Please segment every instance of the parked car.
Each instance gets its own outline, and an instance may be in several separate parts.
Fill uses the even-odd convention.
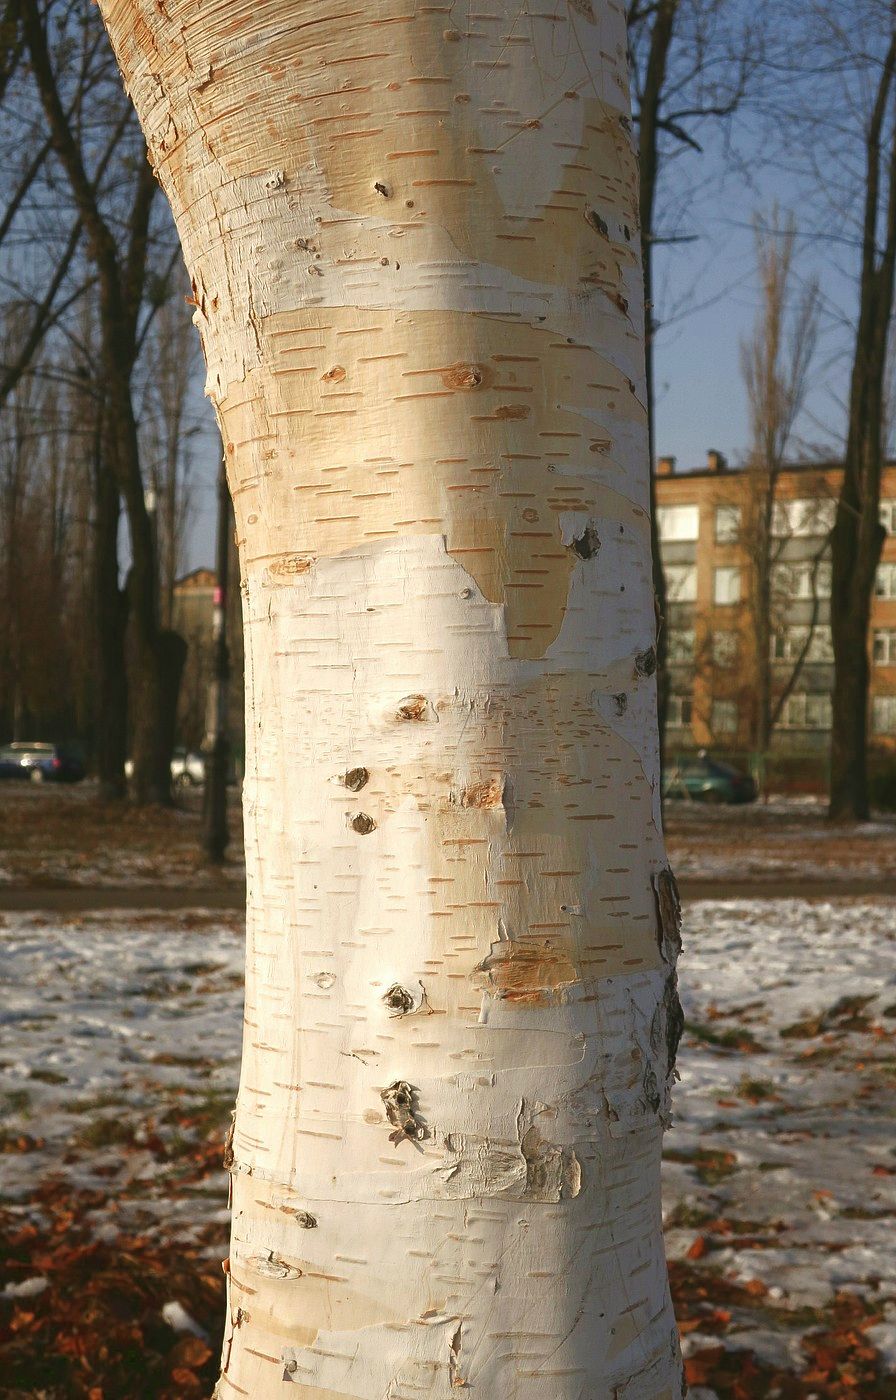
[[[59,782],[78,782],[86,776],[84,766],[78,755],[66,746],[42,742],[15,741],[0,749],[0,779],[22,779],[38,783],[46,781]]]
[[[742,804],[754,801],[759,793],[754,778],[730,765],[715,759],[702,750],[697,755],[668,760],[663,777],[663,795],[668,798],[680,798],[712,804]]]
[[[175,788],[186,789],[204,785],[206,776],[206,759],[202,753],[180,747],[173,750],[170,766],[172,784]],[[128,780],[132,779],[134,768],[133,759],[128,759],[125,764],[125,774]]]
[[[201,753],[188,750],[184,748],[176,748],[173,753],[171,763],[171,775],[174,786],[183,789],[204,785],[206,778],[206,757]]]

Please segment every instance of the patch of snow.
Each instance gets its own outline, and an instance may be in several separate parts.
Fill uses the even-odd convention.
[[[866,1335],[871,1342],[879,1351],[887,1367],[896,1373],[896,1308],[891,1307],[886,1310],[886,1318],[884,1322],[871,1327],[867,1330]]]
[[[37,1297],[49,1287],[49,1279],[44,1276],[35,1276],[16,1283],[7,1283],[0,1293],[0,1297],[7,1299],[25,1299]]]
[[[727,1349],[752,1351],[761,1362],[774,1369],[799,1372],[806,1361],[801,1346],[801,1333],[786,1332],[763,1328],[748,1327],[741,1330],[733,1329],[724,1336],[724,1343]]]
[[[208,1334],[195,1320],[179,1301],[172,1300],[165,1303],[161,1311],[164,1320],[177,1334],[188,1334],[207,1342],[209,1338]]]
[[[892,1127],[896,1104],[896,910],[892,901],[836,899],[825,902],[748,900],[688,904],[679,982],[688,1024],[680,1050],[674,1128],[668,1135],[664,1179],[669,1255],[704,1274],[708,1299],[719,1276],[741,1286],[754,1282],[771,1310],[827,1306],[838,1291],[854,1291],[894,1308],[869,1336],[896,1369],[896,1163]],[[52,1176],[105,1195],[112,1207],[89,1206],[92,1230],[162,1228],[175,1240],[209,1228],[219,1240],[227,1219],[227,1174],[201,1167],[182,1188],[173,1175],[197,1146],[217,1160],[238,1080],[242,1024],[243,929],[239,914],[0,914],[0,955],[8,988],[0,1021],[0,1101],[8,1150],[0,1154],[0,1194],[22,1219],[42,1217],[36,1187]],[[778,1366],[783,1347],[736,1309],[726,1344],[748,1347]],[[691,1333],[686,1346],[719,1345],[719,1336]]]
[[[176,1143],[178,1128],[169,1115],[195,1104],[208,1117],[219,1098],[222,1140],[236,1088],[241,1040],[244,935],[239,916],[190,910],[187,914],[0,915],[0,951],[7,985],[0,1017],[0,1095],[6,1135],[22,1138],[26,1149],[0,1154],[0,1190],[5,1200],[28,1199],[42,1170],[62,1171],[74,1186],[108,1189],[115,1173],[119,1190],[129,1181],[151,1183],[160,1177],[159,1157],[140,1144],[149,1130],[160,1141]],[[224,1174],[206,1193],[214,1212],[227,1200]],[[172,1220],[181,1212],[188,1221],[201,1197],[193,1195],[172,1205]],[[161,1207],[165,1193],[163,1180],[158,1189]]]
[[[825,1307],[838,1291],[854,1291],[875,1299],[896,1295],[896,1259],[892,1247],[896,1214],[896,1163],[892,1127],[896,1103],[896,1017],[896,910],[890,900],[836,900],[824,902],[751,900],[700,902],[685,907],[684,951],[678,972],[687,1026],[677,1062],[681,1078],[674,1100],[674,1128],[666,1137],[665,1210],[674,1227],[667,1234],[670,1258],[685,1259],[696,1235],[689,1218],[696,1212],[736,1223],[728,1235],[715,1235],[702,1263],[738,1282],[760,1281],[779,1305]],[[682,1210],[689,1229],[674,1224]]]

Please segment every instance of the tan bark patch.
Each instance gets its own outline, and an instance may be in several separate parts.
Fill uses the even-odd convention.
[[[553,941],[523,942],[507,940],[494,945],[492,953],[477,969],[477,973],[485,973],[489,990],[508,1001],[536,1005],[549,1002],[555,993],[577,981],[577,972],[566,949]]]
[[[269,574],[280,577],[289,577],[305,573],[310,569],[312,562],[309,558],[295,555],[280,556],[267,564]]]
[[[464,390],[473,390],[481,387],[486,379],[486,371],[482,366],[469,364],[456,364],[440,372],[442,381],[446,388]]]
[[[421,723],[426,721],[430,714],[431,707],[427,697],[420,695],[415,695],[408,697],[399,704],[396,714],[396,718],[401,721]]]
[[[560,517],[571,509],[596,514],[607,508],[606,465],[588,450],[607,436],[600,420],[628,420],[643,429],[644,413],[624,375],[587,346],[569,344],[550,331],[487,317],[438,312],[401,315],[329,307],[318,312],[268,318],[260,330],[277,372],[253,369],[244,384],[233,385],[220,407],[225,440],[237,446],[230,458],[240,540],[245,540],[246,565],[276,545],[321,557],[371,540],[438,532],[489,600],[506,605],[509,654],[529,658],[542,657],[562,626],[572,572],[583,563],[563,542]],[[456,391],[443,386],[446,362],[458,379],[484,367],[476,392],[461,392],[470,409],[458,413]],[[336,361],[346,369],[346,385],[323,387],[320,375]]]
[[[461,794],[461,806],[467,808],[494,808],[502,806],[505,782],[503,775],[495,775],[485,781],[469,784],[464,788]]]

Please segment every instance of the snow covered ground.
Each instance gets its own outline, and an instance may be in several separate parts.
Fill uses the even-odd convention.
[[[74,1190],[103,1191],[118,1218],[137,1228],[153,1215],[194,1151],[211,1137],[217,1157],[235,1097],[242,1025],[243,920],[197,910],[184,914],[10,915],[0,916],[0,965],[5,986],[0,1014],[0,1103],[3,1109],[0,1149],[0,1198],[26,1206],[42,1174],[66,1177]],[[221,1172],[173,1197],[176,1228],[190,1230],[225,1215],[227,1182]],[[106,1202],[95,1206],[98,1227],[106,1221]]]
[[[674,1129],[667,1137],[665,1192],[669,1259],[735,1283],[763,1303],[755,1315],[734,1315],[725,1329],[725,1345],[751,1350],[770,1365],[799,1367],[803,1332],[787,1322],[805,1309],[824,1311],[844,1292],[858,1295],[882,1314],[871,1339],[885,1354],[896,1395],[896,1117],[896,910],[890,902],[806,901],[697,903],[687,909],[681,979],[687,1029],[682,1047]],[[685,1335],[686,1355],[708,1344],[699,1327]]]
[[[688,1025],[680,1052],[675,1124],[667,1139],[665,1198],[668,1246],[691,1377],[705,1395],[896,1395],[896,909],[891,902],[838,899],[830,902],[749,900],[693,904],[686,911],[681,987]],[[226,1180],[220,1168],[220,1148],[235,1093],[241,1033],[242,930],[239,918],[199,911],[182,914],[0,915],[0,966],[5,987],[0,1015],[0,1194],[16,1219],[41,1223],[46,1182],[77,1195],[99,1238],[151,1227],[221,1254],[226,1218]],[[875,1367],[889,1368],[881,1389],[771,1389],[768,1374],[809,1375],[806,1338],[829,1324],[830,1336],[859,1336]],[[723,1354],[749,1356],[759,1378],[749,1390],[725,1389]],[[10,1305],[46,1287],[38,1268],[0,1279]]]

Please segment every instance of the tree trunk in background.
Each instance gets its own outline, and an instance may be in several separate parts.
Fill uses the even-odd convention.
[[[94,732],[97,772],[103,800],[118,800],[126,795],[124,766],[127,753],[127,687],[125,653],[127,601],[119,580],[118,536],[120,509],[118,486],[99,445],[93,464],[95,533],[93,551],[94,590],[93,595],[96,636],[96,681],[94,695]]]
[[[628,111],[624,16],[610,0],[579,0],[518,25],[480,15],[458,30],[447,11],[391,0],[347,15],[333,0],[197,6],[189,0],[103,0],[102,9],[184,243],[235,502],[246,618],[248,963],[243,1071],[228,1162],[234,1183],[228,1326],[218,1396],[375,1399],[469,1391],[488,1400],[675,1400],[683,1386],[662,1245],[658,1163],[681,1016],[675,981],[679,909],[660,834],[653,599],[636,170]]]
[[[859,312],[850,390],[848,434],[842,486],[831,541],[832,578],[831,625],[835,670],[832,709],[830,818],[840,821],[866,820],[869,815],[867,744],[869,696],[868,632],[875,577],[886,532],[879,520],[881,479],[884,454],[885,380],[896,274],[896,133],[890,108],[896,98],[896,27],[881,70],[866,140],[866,179]],[[890,148],[884,151],[885,132]]]
[[[653,271],[656,190],[659,170],[659,117],[679,0],[659,0],[652,23],[649,51],[640,106],[638,133],[639,167],[639,202],[645,309],[645,372],[651,493],[651,540],[654,588],[659,625],[657,631],[658,725],[662,755],[664,747],[669,688],[667,660],[668,630],[665,619],[667,604],[666,586],[656,514],[655,362],[655,329]]]

